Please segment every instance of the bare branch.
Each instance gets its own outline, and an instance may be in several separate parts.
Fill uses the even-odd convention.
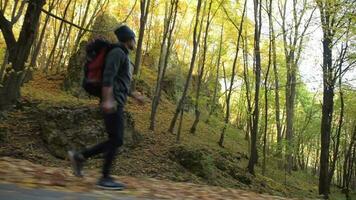
[[[3,12],[0,12],[0,29],[4,37],[7,47],[9,50],[15,46],[16,42],[16,40],[14,34],[12,30],[12,26],[10,22],[5,17]]]
[[[23,12],[24,8],[26,4],[26,1],[22,1],[19,9],[17,13],[16,12],[16,15],[14,11],[12,16],[11,23],[12,25],[16,23],[20,18]],[[14,10],[15,11],[15,7]]]

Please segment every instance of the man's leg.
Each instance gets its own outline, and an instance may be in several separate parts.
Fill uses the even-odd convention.
[[[87,159],[93,156],[106,152],[108,148],[109,140],[105,141],[94,146],[90,148],[83,150],[81,153],[85,159]]]
[[[101,153],[107,152],[108,149],[110,145],[110,139],[108,139],[108,140],[98,144],[90,148],[84,150],[80,152],[77,152],[73,150],[68,152],[69,159],[71,160],[73,171],[75,176],[80,177],[84,176],[83,175],[82,170],[84,162],[89,158],[93,156],[97,155]]]
[[[123,114],[124,114],[122,107],[119,107],[116,113],[114,113],[111,115],[106,115],[104,118],[106,128],[109,135],[109,139],[107,145],[107,150],[105,156],[102,172],[104,176],[98,181],[97,186],[104,189],[117,190],[125,189],[125,185],[114,181],[110,176],[110,172],[111,168],[116,156],[117,150],[123,144],[124,124]]]
[[[114,160],[117,149],[119,147],[123,144],[123,135],[124,129],[123,108],[119,106],[116,112],[108,114],[104,114],[104,122],[107,134],[108,134],[108,140],[107,140],[92,147],[84,150],[80,152],[70,151],[68,152],[70,161],[71,159],[73,170],[75,175],[80,177],[84,175],[82,175],[82,170],[83,164],[85,160],[91,157],[102,153],[106,153],[103,168],[103,176],[108,177],[113,160]]]
[[[124,123],[124,114],[123,107],[118,107],[116,112],[112,115],[106,115],[104,118],[106,129],[109,135],[109,139],[106,144],[107,146],[107,150],[105,156],[102,174],[103,172],[103,177],[109,177],[110,172],[113,162],[115,159],[117,151],[118,148],[123,145]]]

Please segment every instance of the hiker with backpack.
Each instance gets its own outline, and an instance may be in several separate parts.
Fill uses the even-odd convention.
[[[102,169],[102,176],[97,183],[97,186],[104,189],[119,190],[124,189],[125,185],[114,180],[110,175],[110,170],[115,159],[118,148],[123,145],[124,123],[124,106],[126,102],[127,96],[132,97],[140,103],[144,104],[144,98],[139,92],[130,92],[130,85],[133,71],[128,55],[130,51],[134,50],[136,43],[135,38],[135,34],[128,26],[124,25],[116,29],[114,32],[119,42],[116,44],[111,44],[103,40],[96,40],[87,46],[87,54],[88,60],[85,66],[85,77],[83,81],[83,87],[89,94],[100,97],[100,106],[103,113],[104,123],[108,136],[108,140],[87,149],[80,151],[69,151],[68,153],[72,166],[75,175],[79,177],[83,176],[82,171],[83,165],[87,159],[96,155],[104,153],[104,161]]]

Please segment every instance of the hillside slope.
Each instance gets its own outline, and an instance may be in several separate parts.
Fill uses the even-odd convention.
[[[245,169],[248,161],[248,144],[244,139],[244,132],[233,127],[228,128],[226,137],[225,148],[219,147],[217,143],[222,124],[218,118],[211,119],[209,125],[203,122],[199,123],[197,134],[193,135],[189,134],[189,129],[193,121],[193,114],[186,114],[184,119],[181,140],[178,145],[175,140],[176,136],[167,132],[175,105],[164,97],[158,111],[156,128],[154,132],[148,130],[149,124],[150,100],[142,107],[129,99],[126,110],[131,113],[134,119],[136,130],[141,133],[143,138],[139,144],[131,148],[124,148],[118,157],[114,169],[114,174],[121,176],[146,177],[162,180],[168,180],[180,182],[189,182],[197,184],[205,184],[231,188],[237,188],[286,197],[307,198],[317,198],[317,178],[302,172],[295,172],[291,175],[285,174],[284,171],[278,170],[273,158],[269,158],[267,176],[261,176],[259,166],[257,170],[257,177],[248,174]],[[57,158],[50,154],[42,137],[39,122],[41,110],[52,109],[75,109],[79,107],[97,108],[97,99],[79,99],[60,90],[60,86],[63,76],[46,77],[37,73],[32,80],[24,86],[22,92],[23,96],[22,100],[13,111],[2,114],[0,125],[0,156],[6,156],[28,160],[35,163],[47,166],[68,168],[68,162]],[[90,170],[100,168],[101,164],[100,160],[94,159],[87,162],[86,169]],[[145,72],[143,78],[148,86],[152,84],[150,78],[145,78]]]

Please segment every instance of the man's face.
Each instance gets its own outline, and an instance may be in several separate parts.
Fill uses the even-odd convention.
[[[135,39],[130,39],[132,40],[127,41],[127,45],[128,49],[132,51],[135,50],[136,46],[136,42]]]

